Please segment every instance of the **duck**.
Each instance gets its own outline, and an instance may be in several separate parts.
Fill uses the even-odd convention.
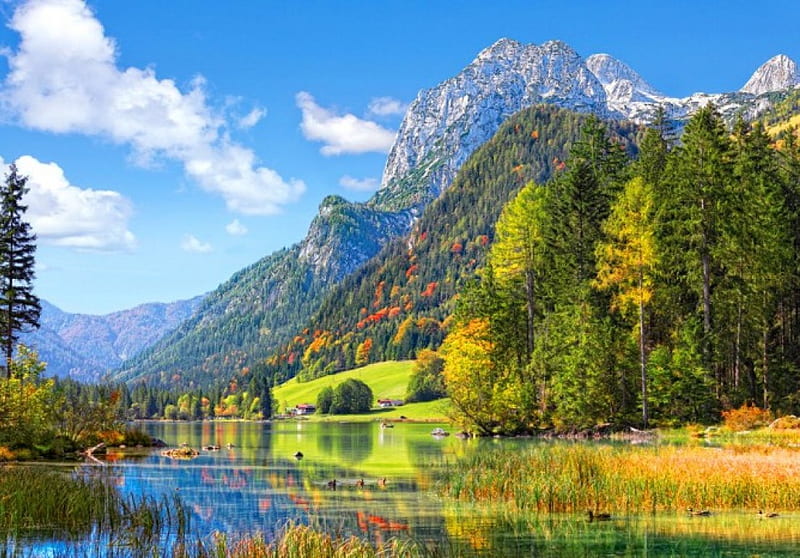
[[[387,483],[387,479],[384,477],[379,479],[378,478],[377,485],[381,487],[385,487]]]
[[[332,479],[334,480],[328,481],[327,485],[331,490],[335,491],[336,489],[337,482],[336,479]]]
[[[687,511],[690,516],[710,516],[711,512],[708,510],[694,510],[694,509],[690,507],[686,509],[688,510]]]
[[[363,479],[360,479],[356,481],[355,485],[359,488],[363,488],[365,485],[365,483]]]
[[[762,511],[764,510],[759,510],[757,515],[762,519],[767,518],[775,518],[779,516],[780,515],[776,512],[772,512],[766,513]]]
[[[610,513],[595,513],[591,510],[588,510],[587,514],[588,514],[588,522],[599,521],[607,521],[613,518]]]
[[[298,451],[294,453],[294,455],[295,459],[299,460],[303,458],[304,456],[302,452],[300,451]]]

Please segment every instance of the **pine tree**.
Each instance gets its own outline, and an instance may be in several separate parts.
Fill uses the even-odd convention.
[[[725,219],[724,210],[733,172],[730,140],[722,120],[713,105],[708,105],[697,112],[688,123],[682,138],[683,145],[674,152],[669,169],[670,188],[662,188],[659,194],[665,199],[655,200],[662,211],[662,238],[666,247],[662,250],[668,259],[664,263],[679,284],[675,286],[677,292],[691,293],[696,302],[701,308],[703,331],[703,351],[704,363],[710,370],[715,354],[713,296],[720,274],[718,256],[720,229]]]
[[[656,186],[660,185],[663,179],[667,164],[667,159],[674,140],[674,131],[666,117],[663,107],[659,107],[652,125],[648,128],[640,145],[639,156],[635,166],[636,173],[642,176],[646,183]]]
[[[9,379],[12,374],[11,364],[16,341],[21,331],[27,327],[38,328],[41,308],[38,298],[33,294],[32,284],[34,277],[34,257],[36,236],[31,231],[30,225],[22,219],[28,207],[22,204],[22,199],[29,189],[26,187],[27,177],[19,176],[16,165],[12,164],[0,194],[2,209],[0,216],[0,280],[3,284],[0,288],[0,341],[2,341],[6,362],[6,371]]]
[[[627,161],[625,150],[609,138],[603,124],[595,118],[589,118],[581,131],[581,140],[571,149],[566,172],[550,183],[552,204],[550,224],[548,235],[555,271],[561,276],[556,279],[556,301],[576,301],[576,290],[588,293],[588,282],[594,278],[596,269],[595,245],[604,237],[600,227],[608,215]]]
[[[740,120],[734,129],[735,155],[735,178],[731,187],[721,245],[726,272],[726,280],[721,290],[724,297],[718,296],[728,311],[726,324],[734,325],[728,333],[733,354],[728,360],[732,365],[731,377],[734,388],[738,387],[744,363],[757,363],[755,367],[750,366],[750,400],[762,399],[765,409],[769,406],[768,390],[770,373],[769,338],[780,293],[789,282],[790,232],[787,226],[787,213],[782,198],[780,174],[777,155],[760,122],[751,127]],[[759,398],[756,390],[756,371],[760,371],[761,393]]]

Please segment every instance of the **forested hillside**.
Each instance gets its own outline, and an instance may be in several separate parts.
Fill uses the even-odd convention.
[[[592,117],[551,106],[542,105],[524,110],[509,119],[490,141],[476,151],[461,168],[452,186],[427,207],[409,235],[392,241],[364,266],[332,289],[312,318],[288,346],[268,360],[268,372],[284,379],[298,373],[302,380],[372,362],[413,358],[420,348],[437,348],[444,337],[456,294],[483,264],[494,236],[494,224],[504,204],[527,182],[545,182],[552,174],[563,172],[568,165],[567,154],[579,136],[581,127]],[[636,126],[615,123],[611,125],[619,145],[631,156],[634,152]]]
[[[279,251],[240,271],[206,297],[196,315],[152,347],[129,361],[113,377],[113,381],[139,381],[172,388],[195,388],[226,384],[230,378],[249,371],[250,367],[268,356],[291,337],[308,319],[326,290],[377,251],[384,242],[407,228],[409,218],[401,213],[382,212],[329,195],[322,201],[319,214],[312,223],[309,234],[303,242]]]
[[[635,163],[613,156],[613,143],[600,128],[587,126],[567,161],[567,169],[542,186],[528,185],[504,208],[481,282],[461,291],[455,321],[442,347],[448,392],[464,426],[481,433],[524,432],[544,428],[584,428],[603,423],[641,424],[718,420],[720,411],[748,404],[795,415],[800,409],[800,180],[800,146],[792,133],[776,148],[761,125],[740,121],[730,131],[712,105],[692,116],[678,145],[666,127],[659,125],[647,132]]]
[[[770,109],[760,120],[764,123],[770,135],[781,137],[789,131],[796,130],[800,123],[800,89],[795,89],[774,105]]]

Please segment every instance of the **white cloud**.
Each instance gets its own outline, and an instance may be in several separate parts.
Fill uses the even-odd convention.
[[[369,178],[359,179],[346,175],[340,178],[339,183],[340,185],[349,190],[367,192],[376,191],[380,183],[376,178]]]
[[[208,191],[222,196],[231,210],[252,214],[276,213],[283,204],[296,200],[306,188],[301,180],[285,180],[274,170],[258,166],[252,150],[232,142],[225,131],[228,123],[211,109],[206,100],[203,78],[197,77],[184,92],[171,79],[158,79],[153,68],[117,68],[116,42],[105,36],[103,27],[82,0],[29,0],[16,10],[9,26],[21,36],[18,50],[6,53],[10,70],[0,92],[0,104],[7,113],[28,128],[55,133],[78,133],[109,138],[117,143],[130,145],[137,161],[145,163],[161,156],[181,162],[188,175]],[[255,123],[259,114],[251,112],[244,120]]]
[[[60,166],[55,163],[43,163],[28,155],[18,158],[16,164],[20,174],[28,177],[27,185],[29,190],[24,199],[28,209],[25,216],[38,238],[51,244],[79,249],[103,251],[132,251],[136,245],[136,238],[128,228],[128,222],[132,214],[132,203],[117,191],[85,189],[70,184]]]
[[[231,223],[227,224],[225,228],[227,233],[233,236],[241,236],[246,235],[248,231],[247,227],[242,224],[238,219],[234,219]]]
[[[408,108],[408,104],[391,97],[379,97],[371,100],[368,106],[368,115],[382,116],[386,116],[404,114]]]
[[[181,247],[184,251],[192,253],[208,253],[212,251],[212,247],[210,243],[200,241],[198,238],[190,234],[185,234],[181,243]]]
[[[325,144],[320,150],[323,155],[353,154],[369,152],[388,152],[395,139],[395,132],[384,128],[374,122],[361,119],[351,114],[339,115],[316,104],[314,99],[308,92],[301,92],[296,95],[296,102],[302,113],[301,128],[305,137],[313,141],[320,141]]]
[[[243,129],[248,129],[254,127],[266,114],[266,110],[261,108],[256,107],[250,111],[247,115],[238,119],[238,126]]]

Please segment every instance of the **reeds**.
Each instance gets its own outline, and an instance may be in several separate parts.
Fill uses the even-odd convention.
[[[71,547],[81,549],[89,538],[103,548],[103,552],[93,552],[98,556],[137,556],[152,555],[152,549],[168,546],[182,542],[187,535],[189,514],[178,498],[123,497],[105,476],[67,469],[48,468],[44,466],[5,466],[0,469],[0,540],[5,540],[5,549],[18,552],[43,540],[62,540],[65,555],[71,556]],[[74,555],[87,555],[79,550]]]
[[[52,530],[70,533],[86,532],[105,515],[110,505],[110,493],[100,479],[74,476],[64,471],[46,469],[42,467],[27,467],[5,466],[0,469],[0,530],[8,532],[18,532],[28,530]]]
[[[174,555],[178,558],[366,558],[435,558],[441,555],[418,543],[393,539],[375,545],[357,537],[338,537],[304,525],[291,524],[286,526],[279,538],[271,543],[259,534],[234,540],[225,534],[216,534],[212,543],[206,547],[199,543],[192,548],[187,547]]]
[[[615,510],[631,512],[649,512],[684,509],[688,507],[723,509],[769,509],[800,510],[800,453],[779,448],[751,450],[690,447],[620,447],[589,445],[541,445],[521,450],[483,451],[462,459],[447,469],[438,485],[443,495],[465,502],[502,502],[517,509],[540,512],[584,512],[588,510]]]

